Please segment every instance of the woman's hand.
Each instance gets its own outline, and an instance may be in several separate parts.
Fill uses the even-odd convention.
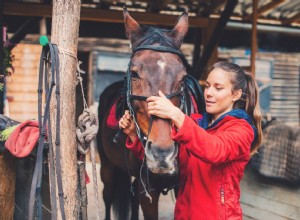
[[[129,136],[132,142],[133,142],[137,139],[137,135],[135,125],[133,121],[133,119],[131,115],[130,116],[128,109],[127,111],[126,109],[124,114],[119,121],[119,127],[122,128],[124,133]]]
[[[153,96],[149,97],[146,101],[148,102],[148,113],[155,116],[166,119],[170,119],[178,129],[182,126],[184,119],[185,116],[183,112],[177,107],[168,99],[167,100],[166,96],[160,91],[158,92],[159,96]]]

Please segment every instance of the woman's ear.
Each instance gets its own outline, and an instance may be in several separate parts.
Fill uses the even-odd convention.
[[[237,89],[239,90],[234,91],[233,96],[233,102],[234,102],[240,99],[242,95],[242,90],[241,89]]]

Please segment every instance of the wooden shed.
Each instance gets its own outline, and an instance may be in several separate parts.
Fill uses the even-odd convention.
[[[97,98],[93,82],[97,74],[97,59],[104,54],[104,56],[128,53],[123,24],[122,11],[123,6],[127,7],[133,17],[143,24],[166,26],[172,26],[181,12],[185,10],[189,11],[190,29],[186,38],[183,50],[198,80],[204,80],[206,76],[206,68],[219,59],[224,59],[239,62],[246,61],[245,67],[259,78],[265,75],[259,75],[261,69],[270,63],[269,70],[272,85],[272,89],[268,111],[274,116],[285,121],[289,126],[299,127],[300,119],[300,97],[299,93],[300,83],[299,63],[300,59],[300,47],[298,39],[300,35],[300,0],[294,0],[214,0],[210,1],[166,0],[157,1],[141,0],[124,1],[100,0],[83,0],[81,7],[78,54],[79,59],[84,61],[83,69],[88,71],[84,81],[89,105],[93,105]],[[44,0],[5,0],[0,2],[0,30],[3,25],[7,25],[12,51],[16,58],[14,63],[15,73],[6,79],[6,104],[0,103],[0,113],[4,112],[16,120],[21,121],[37,118],[37,76],[41,47],[38,43],[38,38],[41,34],[50,36],[51,32],[52,1]],[[264,181],[256,176],[250,167],[246,170],[245,177],[241,185],[243,191],[241,198],[245,219],[255,219],[259,220],[270,219],[300,219],[300,200],[299,188],[293,188],[270,181]],[[5,190],[0,192],[0,210],[6,201]],[[270,46],[270,51],[260,51],[266,45]],[[5,157],[0,152],[0,160],[6,163]],[[109,65],[102,70],[118,72],[110,69]],[[0,211],[0,220],[6,216]],[[3,173],[0,166],[0,178]],[[1,34],[0,42],[4,41]],[[273,43],[268,41],[273,38]],[[276,48],[280,49],[275,53]]]

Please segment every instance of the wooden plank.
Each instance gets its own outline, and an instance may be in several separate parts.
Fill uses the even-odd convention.
[[[37,120],[38,115],[37,113],[33,114],[35,113],[21,112],[13,112],[15,113],[11,113],[10,115],[13,119],[14,117],[14,120],[21,122],[23,122],[30,119],[35,119]]]
[[[29,115],[36,114],[37,117],[37,107],[36,103],[25,103],[13,102],[9,104],[9,108],[11,112],[16,113],[23,113],[25,115]],[[12,118],[14,117],[12,116],[11,116]],[[35,118],[37,118],[36,116]]]
[[[253,207],[247,204],[243,203],[241,203],[241,206],[243,211],[243,215],[247,217],[248,218],[258,220],[268,220],[266,219],[275,220],[288,220],[284,217],[281,217],[275,214],[269,212],[262,209],[259,209],[255,207]]]
[[[253,10],[252,19],[252,23],[251,40],[251,61],[250,59],[251,73],[252,75],[255,79],[255,64],[257,48],[257,24],[258,10],[257,12],[258,4],[258,0],[253,0],[252,5]]]
[[[32,93],[36,93],[37,91],[37,85],[35,84],[24,84],[22,83],[18,84],[20,83],[16,84],[18,83],[15,83],[11,84],[8,88],[7,86],[7,90],[8,94],[10,92],[17,92]]]
[[[52,17],[52,6],[47,4],[26,3],[6,2],[4,4],[4,14],[7,15],[27,16],[31,16]],[[81,13],[80,18],[81,20],[101,22],[118,23],[124,23],[123,15],[122,11],[94,8],[87,8],[81,7]],[[140,24],[160,25],[173,26],[177,22],[178,16],[176,15],[172,15],[158,14],[146,12],[138,12],[134,11],[130,12],[131,16],[138,20]],[[206,27],[209,23],[210,18],[195,17],[189,16],[189,27]]]
[[[37,88],[38,84],[38,79],[36,75],[36,71],[34,76],[32,73],[31,75],[23,74],[25,75],[17,74],[12,76],[9,80],[10,82],[8,84],[10,87],[10,84],[30,84]],[[24,73],[26,72],[25,70]]]
[[[279,5],[285,1],[286,0],[274,0],[260,7],[257,11],[257,15],[259,16],[266,12],[271,10]],[[243,20],[247,20],[246,21],[251,19],[252,18],[251,15],[247,15],[243,17]]]
[[[156,13],[163,9],[165,6],[173,2],[171,1],[173,0],[151,0],[153,1],[148,1],[147,10],[147,11],[152,12],[156,12]]]
[[[297,101],[300,99],[296,96],[292,96],[282,95],[272,95],[272,99],[275,100],[282,100],[283,102],[291,100],[289,101]]]
[[[293,16],[282,21],[282,24],[285,25],[289,25],[294,22],[300,20],[300,13],[298,13],[294,15]]]
[[[241,190],[242,194],[247,192],[253,195],[256,195],[263,198],[267,200],[281,202],[289,205],[299,207],[300,212],[300,187],[293,187],[271,179],[266,178],[262,178],[262,177],[258,175],[252,170],[250,166],[248,166],[245,171],[245,174],[241,182]],[[245,198],[247,197],[242,197]]]
[[[7,98],[11,100],[10,103],[15,102],[35,102],[37,106],[37,104],[38,97],[37,93],[25,94],[22,92],[10,92]]]

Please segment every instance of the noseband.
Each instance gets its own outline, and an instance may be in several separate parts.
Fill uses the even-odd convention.
[[[137,134],[144,147],[148,139],[148,137],[151,131],[153,119],[153,117],[151,114],[149,121],[148,132],[145,136],[142,132],[139,126],[135,117],[135,112],[132,106],[131,101],[132,100],[138,100],[145,101],[149,97],[145,96],[132,95],[131,78],[130,65],[131,67],[131,60],[128,65],[128,68],[125,76],[126,86],[126,102],[131,115],[132,115],[134,123],[136,128]],[[182,53],[178,50],[174,49],[170,47],[159,46],[149,45],[143,45],[145,46],[140,46],[135,49],[132,54],[131,59],[135,53],[142,50],[151,50],[155,51],[171,53],[175,54],[179,56],[185,65],[185,61],[186,62]],[[184,83],[183,83],[180,90],[170,94],[166,94],[166,98],[170,99],[177,96],[180,96],[180,109],[183,110],[183,107],[185,102],[184,87]]]

